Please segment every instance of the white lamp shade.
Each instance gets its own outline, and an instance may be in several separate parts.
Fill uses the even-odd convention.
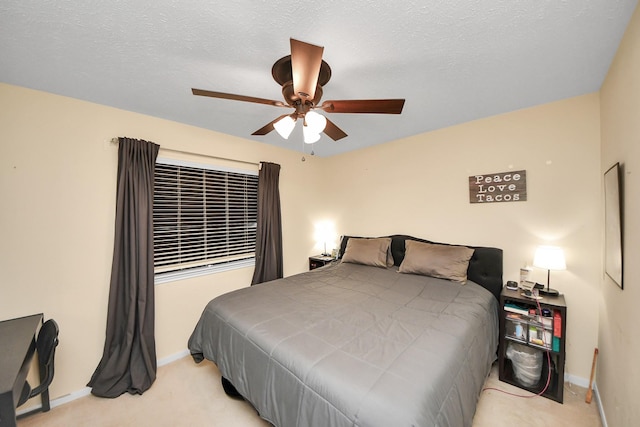
[[[566,270],[566,265],[564,253],[562,248],[554,246],[539,246],[536,250],[533,263],[535,267],[551,270]]]
[[[285,139],[288,139],[293,130],[295,126],[295,120],[290,116],[286,116],[273,124],[274,128],[279,134],[279,135]]]
[[[315,132],[307,126],[303,126],[303,132],[304,142],[308,144],[311,144],[317,142],[320,138],[320,134],[317,132]]]
[[[305,114],[305,121],[306,125],[313,133],[318,134],[324,130],[326,126],[326,119],[324,116],[313,111],[309,111],[309,112]]]

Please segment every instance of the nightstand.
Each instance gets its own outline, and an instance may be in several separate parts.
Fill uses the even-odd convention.
[[[330,263],[335,259],[330,256],[316,255],[309,257],[309,270],[312,270],[326,265]]]
[[[509,290],[504,287],[500,295],[499,332],[499,379],[503,381],[537,394],[543,390],[547,382],[548,372],[551,371],[551,379],[548,387],[542,395],[562,404],[563,400],[567,314],[567,306],[563,295],[555,296],[546,296],[539,300],[540,307],[548,316],[540,316],[536,301],[521,295],[521,290]],[[510,345],[514,345],[520,354],[538,351],[542,351],[542,366],[540,379],[527,384],[523,384],[523,379],[528,379],[526,375],[518,379],[515,372],[514,361],[507,357],[507,352]],[[531,309],[535,310],[535,314],[530,314]]]

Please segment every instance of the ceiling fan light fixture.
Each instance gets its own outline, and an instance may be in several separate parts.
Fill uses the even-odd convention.
[[[307,127],[316,134],[319,134],[325,129],[327,121],[325,117],[322,115],[313,111],[310,111],[305,114],[305,122]]]
[[[312,129],[307,125],[306,125],[304,126],[303,127],[303,133],[304,143],[308,144],[312,144],[316,142],[320,139],[320,134]]]
[[[295,120],[290,116],[285,116],[280,120],[274,123],[273,126],[280,136],[284,138],[284,139],[288,139],[293,130],[295,126]]]

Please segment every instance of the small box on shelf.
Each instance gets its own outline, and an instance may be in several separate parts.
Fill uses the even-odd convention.
[[[551,330],[544,327],[540,324],[537,325],[533,323],[529,323],[529,335],[528,340],[533,346],[542,347],[545,349],[552,349],[552,337]]]
[[[523,342],[527,342],[527,336],[528,330],[527,323],[519,316],[510,314],[506,316],[505,323],[505,337],[516,341]]]

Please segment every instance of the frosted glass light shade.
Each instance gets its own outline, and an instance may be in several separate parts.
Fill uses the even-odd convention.
[[[288,139],[293,130],[295,126],[295,120],[290,116],[286,116],[273,124],[274,128],[279,134],[279,135],[285,139]]]
[[[324,116],[313,111],[309,111],[309,112],[305,114],[305,118],[306,126],[315,133],[318,134],[324,130],[326,126],[326,119]]]
[[[566,270],[566,263],[563,249],[555,246],[539,246],[536,250],[534,257],[533,265],[536,267],[551,270]]]
[[[303,126],[303,132],[304,142],[308,144],[311,144],[317,142],[320,138],[320,134],[317,132],[315,132],[307,126]]]

